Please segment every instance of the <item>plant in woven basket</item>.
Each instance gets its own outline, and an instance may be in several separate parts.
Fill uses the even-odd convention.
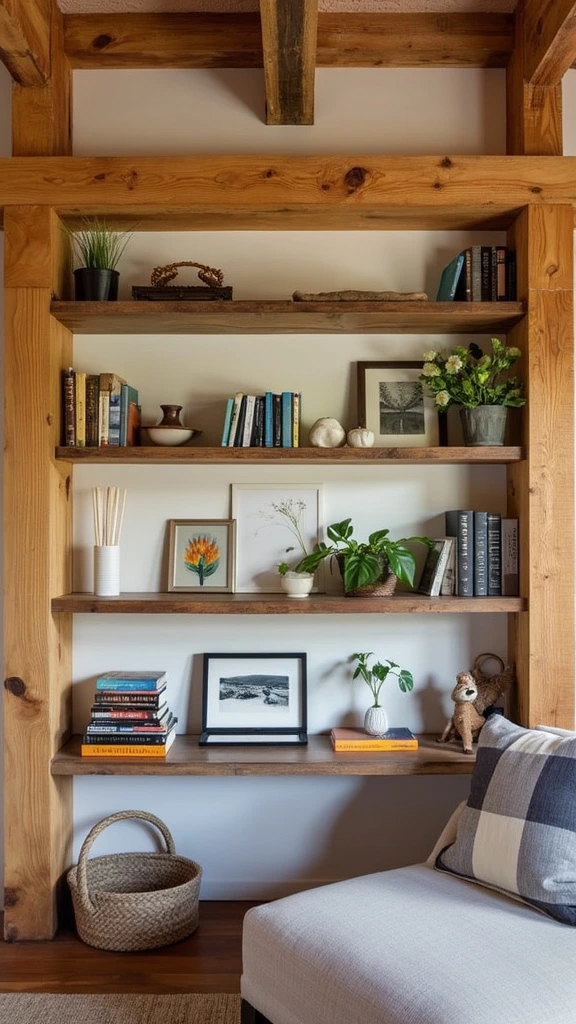
[[[367,542],[358,542],[353,537],[354,529],[349,518],[341,522],[333,524],[327,528],[327,535],[332,544],[328,545],[323,542],[317,545],[315,551],[305,556],[297,567],[297,571],[313,573],[324,559],[335,557],[341,568],[345,592],[348,594],[370,585],[375,584],[392,574],[394,578],[412,586],[414,582],[415,566],[414,555],[406,548],[406,543],[416,541],[429,546],[431,542],[425,537],[404,538],[394,541],[389,538],[389,529],[380,529],[369,535]]]
[[[408,670],[400,668],[398,664],[388,659],[370,664],[370,659],[376,658],[374,652],[360,652],[352,655],[352,660],[357,662],[353,675],[353,680],[362,679],[368,686],[372,694],[373,702],[366,712],[364,723],[364,728],[369,734],[378,736],[386,733],[388,728],[388,718],[385,710],[380,703],[380,694],[383,686],[389,676],[393,676],[397,678],[399,688],[404,693],[412,691],[414,684],[413,676]]]

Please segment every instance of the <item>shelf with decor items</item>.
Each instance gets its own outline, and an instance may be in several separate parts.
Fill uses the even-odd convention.
[[[199,747],[197,735],[179,735],[165,758],[119,758],[87,757],[80,754],[81,736],[74,736],[56,753],[51,762],[51,774],[59,776],[96,775],[157,776],[315,776],[452,775],[471,774],[475,758],[464,754],[457,744],[439,745],[432,735],[419,735],[419,748],[415,751],[387,752],[334,752],[328,736],[311,736],[306,746],[241,746]]]
[[[202,447],[194,445],[185,445],[178,447],[147,446],[119,447],[75,447],[57,446],[56,455],[57,460],[87,464],[137,465],[142,464],[249,464],[330,465],[442,465],[459,464],[463,465],[508,464],[522,461],[526,456],[525,449],[521,446],[488,447],[352,448],[313,448],[309,447],[281,448]]]
[[[247,301],[177,302],[135,301],[101,302],[51,302],[51,315],[74,334],[256,334],[402,333],[443,334],[507,332],[521,321],[526,313],[523,302],[445,302],[421,301],[383,302],[309,302],[248,300]]]
[[[377,756],[365,761],[330,751],[328,738],[313,738],[308,750],[199,750],[195,741],[180,736],[166,759],[152,764],[81,758],[71,734],[72,623],[75,612],[121,608],[128,595],[111,600],[72,594],[72,509],[74,469],[85,460],[112,464],[202,462],[220,458],[249,465],[263,452],[199,449],[68,452],[61,450],[61,372],[72,363],[73,334],[334,333],[506,334],[508,343],[521,349],[529,413],[521,417],[521,449],[504,449],[492,460],[506,463],[507,516],[520,519],[520,598],[439,601],[410,594],[375,600],[374,609],[438,609],[509,612],[509,658],[517,668],[517,719],[524,725],[543,723],[568,728],[574,723],[573,496],[573,172],[561,157],[366,158],[352,157],[269,158],[251,156],[163,159],[19,158],[4,162],[0,192],[5,234],[5,635],[6,885],[10,895],[3,923],[10,939],[46,939],[55,933],[58,883],[71,862],[73,774],[177,774],[174,765],[180,758],[184,774],[201,772],[188,764],[218,765],[221,774],[271,774],[273,764],[284,763],[285,774],[304,773],[301,759],[315,759],[318,774],[352,773],[405,774],[415,764],[419,773],[468,773],[472,760],[458,752],[431,746],[423,762],[409,753]],[[148,227],[280,229],[385,228],[397,229],[504,228],[517,258],[519,303],[423,303],[377,308],[295,308],[297,303],[215,303],[209,307],[131,303],[65,303],[69,266],[58,214],[82,217],[96,213]],[[312,464],[383,464],[388,456],[314,451]],[[218,607],[236,611],[288,601],[275,595],[222,595]],[[365,614],[370,601],[314,595],[309,608],[341,608],[347,614]],[[144,613],[191,601],[191,595],[134,595]],[[466,451],[452,461],[448,448],[429,460],[422,451],[406,462],[482,464],[486,456]],[[294,465],[306,450],[263,456]],[[349,172],[364,165],[362,183],[350,197]],[[295,600],[288,614],[303,613]]]
[[[514,613],[527,611],[527,601],[520,597],[429,597],[415,593],[398,594],[388,597],[357,598],[340,595],[313,594],[305,600],[291,600],[280,594],[247,594],[143,593],[122,593],[116,597],[98,597],[89,593],[69,593],[53,598],[51,604],[53,613],[96,614],[247,614],[253,615],[384,614],[425,614],[488,613],[503,612]]]

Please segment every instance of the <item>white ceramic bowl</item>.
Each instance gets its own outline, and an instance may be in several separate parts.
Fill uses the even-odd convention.
[[[190,428],[165,426],[158,426],[154,427],[147,427],[148,431],[149,437],[153,444],[164,446],[177,446],[185,443],[192,438],[196,431]]]

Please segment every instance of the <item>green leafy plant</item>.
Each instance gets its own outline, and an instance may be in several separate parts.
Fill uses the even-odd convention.
[[[71,239],[79,263],[82,267],[115,270],[132,235],[130,231],[120,232],[112,231],[105,222],[95,218],[82,221],[82,229],[78,231],[66,228],[67,233]]]
[[[357,542],[353,537],[354,529],[349,518],[339,523],[333,524],[327,528],[327,535],[332,544],[328,545],[323,542],[317,545],[315,551],[305,556],[298,565],[296,571],[313,573],[326,557],[341,557],[343,564],[343,576],[345,592],[350,592],[364,585],[377,582],[382,577],[387,565],[400,581],[413,587],[415,568],[415,558],[405,545],[409,541],[417,541],[430,547],[429,538],[417,537],[405,538],[395,541],[389,539],[389,530],[383,529],[376,531],[370,535],[366,543]]]
[[[505,346],[498,338],[491,338],[492,352],[484,354],[479,346],[472,342],[467,348],[459,346],[448,352],[427,351],[424,355],[424,367],[419,379],[426,384],[434,396],[436,409],[443,412],[453,405],[471,408],[487,405],[519,407],[525,404],[523,383],[515,376],[505,376],[522,355],[518,348]]]
[[[374,652],[360,652],[352,655],[352,659],[358,663],[352,676],[354,680],[360,678],[370,687],[374,700],[374,707],[380,707],[379,696],[383,685],[390,674],[397,678],[399,687],[402,692],[411,692],[414,685],[413,675],[407,669],[400,669],[399,665],[387,659],[382,662],[376,661],[370,667],[370,659],[375,657]]]

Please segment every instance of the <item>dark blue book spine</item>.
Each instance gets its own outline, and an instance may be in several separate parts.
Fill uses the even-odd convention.
[[[474,596],[484,597],[488,595],[488,512],[476,511],[474,513]]]
[[[273,394],[273,447],[281,447],[282,443],[282,396],[279,394]]]
[[[273,417],[273,396],[271,392],[266,392],[265,396],[264,421],[264,447],[274,447]]]
[[[458,596],[467,597],[474,597],[473,551],[474,519],[473,510],[452,510],[445,513],[447,535],[456,537],[457,558],[456,592]]]
[[[502,588],[502,555],[501,532],[501,516],[498,514],[488,514],[487,519],[488,551],[488,596],[500,596]]]

